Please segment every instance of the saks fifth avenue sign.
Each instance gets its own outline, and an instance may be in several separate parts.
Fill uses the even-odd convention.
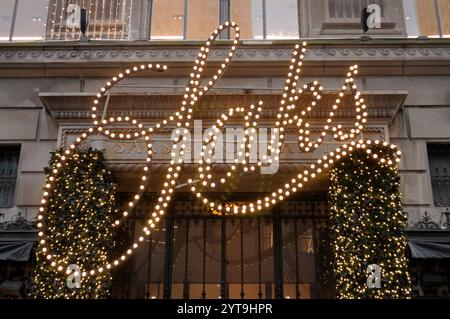
[[[273,174],[277,172],[281,163],[286,162],[312,162],[329,149],[335,149],[339,142],[325,142],[315,153],[302,153],[295,132],[286,132],[286,139],[280,149],[279,160],[274,160],[270,163],[266,160],[272,156],[267,152],[271,136],[279,140],[279,133],[273,128],[261,127],[248,133],[251,140],[248,156],[241,151],[242,142],[245,136],[245,127],[234,126],[222,129],[218,135],[213,154],[209,156],[212,164],[235,164],[247,158],[249,162],[255,164],[261,161],[268,164],[261,169],[261,174]],[[145,161],[146,152],[146,144],[143,138],[128,141],[107,139],[97,136],[93,136],[83,145],[105,150],[106,159],[138,163]],[[202,158],[202,151],[203,141],[208,138],[211,127],[204,127],[202,120],[195,120],[193,130],[183,130],[183,141],[186,145],[183,161],[188,164],[198,163]],[[153,163],[169,163],[172,159],[173,140],[177,137],[176,128],[165,134],[155,134],[153,138]],[[76,136],[67,137],[67,143],[72,143]]]

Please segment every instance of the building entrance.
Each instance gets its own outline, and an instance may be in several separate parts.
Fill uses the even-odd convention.
[[[121,271],[114,275],[113,290],[113,297],[150,298],[154,299],[167,298],[215,299],[222,298],[245,299],[302,298],[320,298],[333,297],[330,253],[328,236],[326,194],[315,194],[311,199],[294,199],[278,205],[271,211],[257,215],[220,216],[212,214],[196,201],[175,200],[170,212],[158,230],[152,234],[146,244],[139,252]],[[134,230],[142,227],[146,211],[152,207],[151,198],[142,201],[137,209],[129,231],[130,238],[135,236]]]

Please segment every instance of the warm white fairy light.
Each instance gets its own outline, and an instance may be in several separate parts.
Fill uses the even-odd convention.
[[[194,104],[198,101],[198,95],[205,93],[218,81],[234,55],[239,38],[239,28],[235,22],[227,22],[214,32],[201,50],[195,64],[180,110],[170,117],[176,121],[177,127],[189,127]],[[114,85],[133,73],[148,69],[155,71],[166,71],[167,66],[148,64],[134,67],[131,69],[112,77],[112,81],[108,81],[98,92],[92,106],[92,117],[94,126],[88,129],[88,133],[83,133],[65,152],[67,157],[87,138],[93,134],[102,134],[112,138],[127,139],[138,137],[144,137],[147,143],[147,158],[138,192],[128,204],[129,210],[123,211],[123,218],[127,218],[130,209],[136,205],[145,189],[151,158],[152,152],[149,134],[169,123],[166,119],[147,129],[140,123],[127,117],[118,117],[100,122],[97,113],[100,100]],[[224,28],[231,28],[235,29],[234,43],[225,62],[209,82],[199,90],[200,86],[201,73],[204,69],[205,62],[210,52],[210,48],[213,42]],[[183,162],[182,158],[176,162],[172,159],[160,195],[151,216],[147,221],[148,227],[143,227],[143,234],[150,235],[151,231],[160,220],[160,216],[165,214],[177,181]],[[46,254],[47,260],[51,260],[51,266],[57,271],[63,271],[68,266],[63,264],[52,255],[52,243],[46,240],[43,223],[40,223],[40,230],[38,234],[40,238],[40,251]],[[139,247],[138,242],[134,242],[128,250],[117,259],[109,262],[99,268],[81,272],[83,276],[94,275],[102,269],[109,269],[122,263]],[[112,129],[105,129],[106,126],[113,123],[125,123],[133,125],[141,133],[134,136],[114,133]],[[41,206],[39,212],[38,219],[42,221],[46,206]],[[59,171],[54,169],[48,179],[48,183],[52,181]],[[42,204],[46,203],[45,198],[51,193],[51,188],[43,194]],[[187,145],[182,144],[180,152],[181,158]],[[116,220],[113,225],[118,226],[121,220]],[[176,137],[174,146],[180,140]]]
[[[147,154],[138,190],[128,203],[128,208],[122,212],[122,218],[115,221],[112,226],[118,226],[123,218],[127,218],[142,196],[148,182],[152,157],[151,134],[169,124],[175,124],[180,130],[191,127],[192,115],[194,107],[200,98],[210,90],[221,77],[233,58],[239,39],[239,28],[235,22],[226,22],[216,29],[201,48],[195,62],[179,109],[167,119],[148,127],[134,119],[118,116],[103,120],[99,119],[100,112],[99,108],[100,102],[112,87],[124,79],[144,70],[163,72],[168,68],[164,65],[142,64],[126,70],[112,77],[97,93],[91,109],[93,125],[70,145],[61,161],[69,159],[73,152],[92,134],[101,134],[114,139],[128,139],[145,138]],[[299,131],[299,144],[302,150],[308,152],[315,150],[323,141],[326,134],[331,131],[335,139],[342,141],[353,139],[361,132],[366,121],[367,113],[366,106],[358,91],[353,78],[359,71],[356,65],[351,67],[338,98],[331,111],[321,134],[315,142],[310,139],[310,124],[304,120],[305,115],[311,111],[321,99],[322,88],[318,82],[297,89],[297,85],[306,49],[306,44],[295,46],[274,128],[281,134],[278,143],[272,135],[267,149],[278,159],[285,137],[285,126],[295,123]],[[337,148],[334,152],[324,155],[307,169],[287,181],[284,186],[253,202],[231,206],[211,200],[198,191],[192,179],[188,181],[191,191],[195,193],[196,197],[210,209],[220,213],[251,213],[267,209],[291,195],[300,191],[305,184],[327,170],[333,162],[347,155],[355,148],[371,149],[371,141],[360,140],[346,143]],[[81,271],[83,277],[103,272],[121,264],[132,255],[144,238],[149,235],[165,214],[171,200],[181,172],[186,145],[178,136],[173,140],[172,158],[156,203],[137,241],[131,244],[120,257],[94,269]],[[240,146],[241,160],[235,163],[243,166],[244,172],[253,172],[265,164],[261,160],[254,165],[249,161],[252,135],[252,130],[256,130],[262,107],[262,101],[256,106],[252,105],[248,111],[243,107],[231,108],[218,119],[213,127],[214,132],[218,132],[229,119],[237,115],[245,116],[245,130],[244,139]],[[226,58],[206,85],[201,85],[202,73],[205,69],[205,63],[211,51],[211,47],[221,31],[231,27],[235,32],[233,43]],[[354,97],[356,116],[354,127],[348,132],[344,132],[341,125],[330,127],[334,114],[340,104],[346,90],[350,90]],[[214,143],[215,134],[211,134],[202,147],[202,156],[199,162],[198,175],[202,185],[213,188],[226,182],[236,171],[236,165],[231,165],[231,169],[220,180],[214,181],[211,172],[210,160],[205,158],[206,143]],[[64,264],[59,256],[52,255],[53,247],[45,234],[45,223],[39,222],[39,248],[56,272],[64,272],[68,265]],[[46,211],[46,198],[52,195],[52,183],[59,172],[57,163],[47,180],[38,217],[41,222]],[[313,102],[298,115],[290,116],[296,108],[301,96],[306,90],[314,96]],[[400,151],[396,152],[394,158],[384,158],[374,150],[372,156],[382,165],[387,166],[399,161]],[[115,124],[125,124],[133,126],[133,132],[125,134],[110,127]],[[214,155],[209,150],[207,155]],[[396,149],[395,144],[390,147]]]
[[[367,116],[366,107],[354,82],[353,76],[358,75],[358,65],[353,65],[349,70],[345,84],[340,91],[331,111],[318,140],[313,142],[309,138],[309,123],[304,121],[302,117],[293,116],[299,129],[298,137],[300,149],[306,152],[310,152],[318,148],[322,143],[332,122],[332,118],[343,98],[345,90],[350,90],[354,98],[356,117],[354,127],[348,133],[344,132],[341,125],[331,127],[334,139],[342,141],[352,139],[361,132]],[[298,45],[295,46],[285,86],[275,124],[280,133],[280,138],[278,145],[274,145],[275,141],[272,136],[268,149],[271,154],[278,156],[283,145],[285,127],[289,124],[289,120],[280,121],[280,119],[290,119],[290,113],[296,108],[296,104],[304,90],[311,92],[315,98],[309,107],[300,113],[303,117],[311,111],[316,102],[321,99],[320,93],[316,92],[317,87],[319,92],[323,89],[316,80],[312,85],[306,85],[301,89],[296,89],[297,83],[303,62],[306,43],[303,43],[302,48]],[[291,195],[301,190],[306,183],[329,168],[334,161],[339,159],[347,154],[346,148],[366,147],[366,141],[361,140],[343,145],[334,152],[324,156],[315,163],[310,165],[310,170],[306,170],[281,188],[264,197],[252,202],[234,206],[233,213],[241,213],[254,212],[269,208]],[[226,205],[209,199],[194,185],[190,188],[199,200],[213,208],[219,213],[227,213]],[[198,174],[196,179],[200,180],[201,185],[212,187],[220,183],[212,180],[211,175]],[[200,160],[198,171],[209,171],[212,166],[203,164],[208,161]],[[236,168],[233,164],[231,170],[219,181],[223,184],[231,177]],[[233,111],[245,112],[245,107],[230,109],[228,114],[233,115]],[[248,172],[248,157],[246,162],[242,161],[244,172]],[[250,119],[248,115],[244,118],[246,127],[250,126]],[[217,120],[217,126],[223,126],[222,120]],[[259,160],[256,166],[260,167],[264,164]],[[381,164],[385,164],[385,159],[379,158]],[[253,122],[252,127],[256,128],[258,122]],[[206,144],[210,143],[212,139],[207,139]],[[373,158],[378,158],[378,154],[374,154]],[[248,135],[244,136],[244,144]],[[245,147],[250,145],[249,140]],[[399,162],[399,157],[394,160]],[[205,153],[201,152],[202,158]],[[292,71],[296,67],[294,74]]]

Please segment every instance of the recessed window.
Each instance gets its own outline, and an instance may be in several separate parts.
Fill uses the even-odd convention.
[[[446,0],[403,0],[403,3],[406,29],[409,37],[427,36],[430,37],[450,37],[450,1]]]
[[[267,32],[266,39],[296,39],[299,37],[298,22],[298,15],[297,0],[266,0],[266,26]]]
[[[429,164],[432,188],[434,204],[438,206],[450,206],[450,144],[428,144],[428,150]]]
[[[184,6],[185,0],[173,0],[169,1],[165,0],[153,0],[151,23],[151,39],[158,40],[162,39],[167,40],[179,40],[183,39],[184,21]]]
[[[12,20],[14,5],[14,0],[3,0],[1,1],[0,2],[0,41],[9,41],[10,34],[11,28]]]
[[[18,3],[13,37],[12,40],[18,41],[22,41],[41,40],[44,38],[45,28],[47,13],[48,0],[20,0]]]
[[[341,19],[360,19],[361,14],[362,10],[370,4],[376,4],[380,7],[382,16],[383,14],[384,0],[328,0],[328,15],[330,18]]]
[[[299,39],[298,13],[297,0],[231,0],[231,19],[237,22],[240,26],[242,31],[241,35],[243,39]]]
[[[93,39],[129,39],[131,36],[130,26],[132,11],[134,9],[132,0],[101,0],[81,1],[59,0],[48,0],[48,14],[45,38],[52,40],[78,40],[81,34],[80,25],[81,9],[86,9],[88,16],[89,23],[86,35]],[[29,14],[35,14],[30,11]],[[43,5],[44,9],[47,6]]]
[[[0,208],[8,208],[12,207],[14,203],[14,199],[15,189],[17,177],[18,167],[20,152],[20,146],[12,147],[0,146]]]
[[[263,22],[264,24],[263,15],[263,0],[231,0],[231,20],[234,20],[240,26],[241,32],[241,38],[246,39],[264,39]]]
[[[191,40],[204,40],[208,38],[213,30],[216,29],[219,24],[219,16],[220,12],[219,7],[219,0],[188,0],[187,21],[186,39]]]

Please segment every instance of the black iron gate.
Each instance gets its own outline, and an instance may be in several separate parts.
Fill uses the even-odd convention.
[[[315,298],[332,296],[332,283],[327,268],[330,264],[327,235],[327,206],[325,201],[291,201],[281,204],[271,212],[260,215],[221,216],[213,215],[198,202],[175,202],[171,212],[160,225],[159,229],[151,235],[145,248],[131,260],[130,291],[130,297],[139,298],[208,298],[261,299],[284,298]],[[136,228],[143,224],[138,212]]]

